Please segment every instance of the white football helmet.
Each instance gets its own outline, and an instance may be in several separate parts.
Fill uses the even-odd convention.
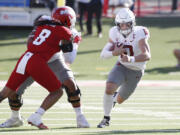
[[[120,33],[126,36],[131,33],[135,25],[135,16],[133,12],[128,8],[121,8],[117,14],[115,18],[115,23],[118,27],[120,31]],[[128,26],[128,28],[126,29],[121,29],[120,24],[127,24]]]

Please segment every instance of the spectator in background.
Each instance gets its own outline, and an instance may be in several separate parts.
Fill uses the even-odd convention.
[[[83,18],[84,14],[87,10],[87,4],[91,1],[89,0],[78,0],[78,5],[79,19],[80,31],[83,32],[84,32],[83,25]]]
[[[178,0],[172,0],[172,14],[176,9],[177,11]]]
[[[54,8],[58,7],[57,6],[57,1],[55,0],[46,0],[44,1],[46,6],[47,7],[52,11]]]
[[[116,15],[119,11],[121,8],[127,7],[131,9],[133,12],[134,8],[134,1],[136,0],[109,0],[109,7],[112,8],[112,16],[116,16]]]
[[[70,7],[74,9],[76,8],[74,8],[75,0],[66,0],[66,1],[65,5]]]
[[[133,3],[131,7],[130,6],[130,10],[134,12],[135,4],[135,0],[133,0]]]
[[[92,24],[93,14],[95,13],[96,18],[96,22],[98,37],[101,38],[102,36],[102,25],[101,27],[102,23],[101,25],[102,10],[103,4],[103,0],[91,0],[87,6],[88,15],[87,24],[87,34],[85,35],[92,35]]]
[[[178,62],[179,63],[175,66],[178,68],[180,68],[180,49],[175,49],[174,52],[174,54]]]

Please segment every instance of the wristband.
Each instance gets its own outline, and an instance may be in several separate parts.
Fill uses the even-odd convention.
[[[130,56],[130,62],[133,63],[135,62],[135,57],[134,56]]]

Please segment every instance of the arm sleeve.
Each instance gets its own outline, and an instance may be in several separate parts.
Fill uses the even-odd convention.
[[[110,51],[110,48],[114,45],[112,43],[108,42],[103,49],[100,56],[102,59],[107,59],[113,57],[112,51]]]
[[[74,61],[77,55],[78,45],[79,44],[73,43],[73,51],[71,52],[63,53],[65,60],[66,63],[72,64]]]
[[[105,59],[107,59],[113,57],[113,56],[112,52],[111,47],[113,47],[113,44],[110,42],[108,42],[104,47],[101,53],[100,58]],[[117,26],[112,27],[109,31],[109,39],[112,39],[110,40],[115,41],[115,32],[116,34],[115,30],[116,28],[115,27]]]

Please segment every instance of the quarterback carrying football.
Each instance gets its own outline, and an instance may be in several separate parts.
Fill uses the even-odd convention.
[[[118,59],[118,60],[109,74],[107,79],[105,91],[103,99],[104,116],[102,121],[97,125],[98,128],[102,128],[106,126],[109,126],[110,122],[110,116],[113,106],[116,102],[120,104],[122,103],[129,98],[129,97],[134,91],[143,74],[144,70],[146,66],[146,62],[151,59],[150,49],[148,44],[149,32],[147,28],[142,26],[135,26],[135,16],[133,12],[129,9],[127,8],[123,8],[121,9],[120,9],[115,18],[115,22],[116,26],[112,27],[109,32],[109,42],[106,44],[101,53],[101,58],[103,59],[107,59],[117,55]]]

